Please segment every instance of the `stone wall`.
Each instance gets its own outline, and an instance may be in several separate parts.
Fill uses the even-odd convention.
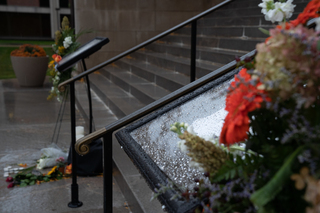
[[[93,29],[94,33],[83,35],[79,40],[82,44],[98,36],[109,37],[110,43],[106,45],[98,52],[92,55],[89,60],[86,60],[88,68],[97,65],[142,42],[194,16],[223,1],[222,0],[140,0],[75,0],[75,27],[77,32],[84,29]]]

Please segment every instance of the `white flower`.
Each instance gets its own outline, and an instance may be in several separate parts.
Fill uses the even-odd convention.
[[[288,20],[292,15],[294,11],[294,7],[295,7],[297,6],[292,4],[293,0],[288,0],[288,1],[284,3],[280,3],[280,8],[285,15],[285,16]]]
[[[320,31],[320,18],[318,18],[315,20],[316,26],[315,31]]]
[[[295,5],[292,4],[293,0],[288,0],[288,1],[284,3],[278,2],[274,3],[273,0],[263,0],[263,2],[258,5],[258,6],[262,8],[261,12],[265,15],[265,19],[268,21],[270,21],[273,23],[277,21],[277,22],[281,22],[284,21],[285,17],[287,19],[291,17],[293,13]]]
[[[282,3],[277,2],[273,5],[275,5],[275,9],[270,10],[265,14],[265,18],[267,21],[271,21],[273,23],[277,21],[278,22],[280,22],[284,20],[284,14],[281,10],[280,5]]]
[[[192,126],[188,126],[187,129],[187,131],[191,134],[196,135],[196,134]]]
[[[263,2],[258,5],[258,6],[262,8],[261,12],[264,14],[266,14],[268,11],[269,10],[271,9],[270,6],[274,5],[274,1],[272,0],[263,0]]]
[[[184,153],[188,153],[188,148],[185,144],[186,141],[184,140],[180,140],[182,141],[178,141],[177,145],[180,150]]]
[[[63,45],[66,50],[72,43],[72,39],[69,35],[69,37],[66,37],[63,42]]]

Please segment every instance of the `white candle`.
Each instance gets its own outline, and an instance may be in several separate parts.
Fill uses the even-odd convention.
[[[76,126],[76,135],[84,135],[84,127],[82,126]]]

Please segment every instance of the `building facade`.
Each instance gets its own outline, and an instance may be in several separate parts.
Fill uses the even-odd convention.
[[[54,39],[54,32],[59,29],[60,24],[59,24],[64,16],[70,17],[71,12],[69,0],[0,0],[0,39]]]

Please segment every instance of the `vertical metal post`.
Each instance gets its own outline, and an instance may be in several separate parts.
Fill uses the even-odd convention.
[[[78,193],[77,174],[77,161],[75,149],[76,135],[75,129],[76,125],[75,108],[75,89],[74,82],[70,82],[70,96],[71,126],[71,144],[72,164],[72,176],[71,195],[71,202],[67,203],[70,208],[74,208],[81,207],[83,203],[82,202],[78,200]]]
[[[196,66],[196,48],[197,30],[197,20],[196,20],[192,22],[191,27],[191,49],[190,66],[190,82],[193,82],[195,80]]]
[[[92,100],[91,95],[90,84],[88,75],[85,76],[86,80],[87,88],[87,92],[89,104],[89,123],[90,121],[89,126],[89,134],[92,133],[93,120],[92,109]],[[87,70],[86,66],[85,61],[86,60],[82,59],[82,62],[84,70],[85,71]]]
[[[103,142],[104,140],[103,147],[103,166],[104,166],[103,170],[103,174],[104,194],[103,198],[104,204],[104,213],[109,213],[113,211],[113,207],[112,202],[113,202],[112,189],[113,185],[112,170],[113,165],[112,162],[112,132],[107,132],[103,137]]]

